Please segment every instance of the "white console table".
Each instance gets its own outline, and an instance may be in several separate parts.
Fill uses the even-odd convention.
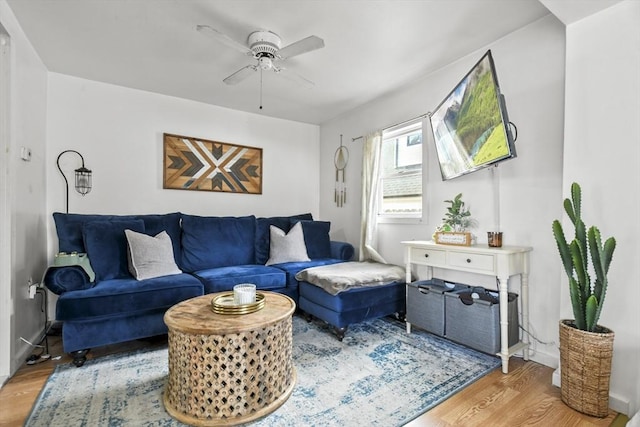
[[[528,291],[529,253],[532,247],[506,246],[496,248],[485,246],[458,246],[437,244],[432,241],[402,241],[405,248],[406,278],[407,283],[411,282],[412,274],[411,269],[412,265],[422,265],[428,268],[428,278],[432,278],[433,268],[449,269],[484,275],[496,276],[499,283],[501,352],[497,354],[502,358],[502,373],[508,373],[508,367],[509,357],[521,350],[525,360],[529,360],[529,340],[526,333],[522,333],[522,340],[513,346],[508,347],[508,285],[510,277],[519,274],[521,278],[521,287],[520,291],[522,323],[526,328],[528,324]]]

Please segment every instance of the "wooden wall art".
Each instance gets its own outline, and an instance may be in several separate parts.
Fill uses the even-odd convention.
[[[164,165],[163,188],[170,189],[225,192],[252,194],[262,194],[262,148],[257,148],[164,133]]]

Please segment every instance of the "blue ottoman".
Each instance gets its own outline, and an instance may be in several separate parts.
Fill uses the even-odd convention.
[[[332,326],[339,340],[342,341],[349,325],[367,320],[395,314],[403,318],[406,311],[406,286],[404,281],[398,281],[385,285],[367,286],[355,288],[332,295],[321,288],[302,280],[299,284],[299,307],[305,314],[314,316],[326,322]]]

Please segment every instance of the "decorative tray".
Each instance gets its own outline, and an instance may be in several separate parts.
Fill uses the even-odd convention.
[[[233,292],[227,292],[217,296],[212,299],[211,304],[212,311],[217,314],[232,315],[249,314],[261,310],[265,304],[265,295],[259,292],[256,293],[256,300],[254,303],[246,304],[235,304]]]

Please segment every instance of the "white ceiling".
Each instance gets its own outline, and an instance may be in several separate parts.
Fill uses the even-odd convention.
[[[251,0],[7,0],[10,6],[32,44],[50,71],[174,96],[290,120],[319,124],[417,79],[506,35],[546,15],[550,12],[537,0]],[[259,72],[234,87],[224,84],[221,80],[237,70],[252,63],[252,59],[194,30],[197,24],[210,25],[238,41],[245,42],[249,33],[257,29],[268,29],[280,35],[284,46],[313,34],[325,40],[325,48],[288,59],[282,65],[316,83],[310,89],[270,72],[263,74],[263,110],[258,109],[260,101]]]

